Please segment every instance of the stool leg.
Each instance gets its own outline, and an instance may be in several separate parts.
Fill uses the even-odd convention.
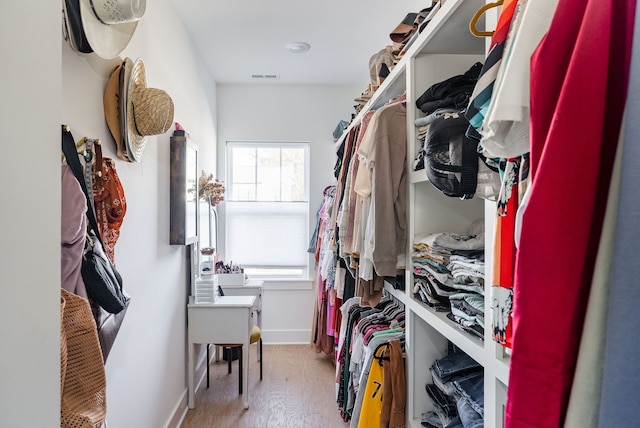
[[[210,385],[208,384],[210,383],[209,376],[209,344],[207,344],[206,347],[206,369],[207,385],[207,389],[208,389]]]
[[[243,370],[243,357],[242,353],[240,353],[239,360],[239,394],[242,395],[243,393],[243,384],[242,380]]]
[[[263,361],[262,340],[262,339],[259,339],[259,346],[260,364],[260,380],[262,380],[263,376],[263,365],[262,367]]]
[[[228,365],[228,374],[231,374],[232,372],[232,349],[234,348],[223,348],[227,351]]]

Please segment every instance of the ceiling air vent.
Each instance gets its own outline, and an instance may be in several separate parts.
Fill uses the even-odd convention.
[[[275,74],[253,74],[250,76],[254,79],[265,79],[272,80],[279,79],[279,75]]]

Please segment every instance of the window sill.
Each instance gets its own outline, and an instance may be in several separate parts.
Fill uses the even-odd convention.
[[[314,280],[312,279],[294,278],[296,279],[282,278],[252,278],[253,279],[264,280],[263,287],[264,290],[309,290],[313,289]]]

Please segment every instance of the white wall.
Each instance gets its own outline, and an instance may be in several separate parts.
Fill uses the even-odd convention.
[[[106,365],[107,373],[108,421],[110,426],[123,427],[156,428],[166,425],[177,403],[182,409],[185,389],[186,305],[188,293],[187,247],[169,246],[169,140],[173,127],[166,134],[149,137],[140,163],[117,162],[117,170],[127,197],[127,211],[116,248],[116,264],[123,277],[132,301]],[[192,47],[185,30],[168,0],[158,0],[148,3],[144,19],[139,24],[133,39],[121,56],[134,58],[141,57],[144,61],[148,86],[164,89],[172,97],[175,107],[174,120],[181,123],[201,150],[201,167],[214,169],[216,163],[215,84],[204,69]],[[70,125],[76,140],[84,136],[102,139],[106,156],[115,158],[115,145],[105,124],[102,105],[102,95],[108,77],[118,61],[74,53],[65,42],[62,47],[62,82],[63,88],[62,121]]]
[[[354,98],[360,95],[361,88],[353,86],[293,86],[271,85],[218,85],[218,165],[219,177],[224,178],[224,153],[226,141],[258,140],[310,142],[311,173],[310,178],[310,210],[309,229],[311,234],[315,226],[315,215],[322,202],[322,191],[327,185],[334,184],[333,167],[336,159],[332,132],[340,119],[349,120],[353,110]],[[312,320],[314,295],[312,265],[312,278],[308,281],[289,283],[283,282],[265,283],[263,296],[263,340],[269,343],[309,343]],[[219,207],[222,221],[224,218],[224,202]],[[224,243],[224,231],[220,235],[220,243]]]
[[[3,131],[3,164],[0,170],[0,237],[0,276],[3,293],[0,303],[0,379],[0,427],[54,427],[59,423],[60,158],[60,123],[69,124],[76,140],[84,136],[102,139],[105,155],[115,158],[115,147],[105,124],[102,109],[102,93],[109,74],[118,61],[74,53],[61,38],[60,3],[37,0],[33,2],[9,2],[2,11],[7,18],[0,29],[0,52],[4,61],[0,81],[3,97],[0,119]],[[128,208],[116,249],[116,262],[133,300],[107,363],[108,405],[108,426],[147,428],[175,426],[186,403],[186,343],[187,249],[168,245],[169,215],[169,133],[149,139],[141,164],[116,163],[117,171],[126,192]],[[331,132],[339,119],[349,117],[352,101],[362,88],[217,88],[201,64],[169,0],[157,0],[147,5],[147,12],[123,56],[144,58],[149,86],[165,89],[175,102],[175,120],[181,122],[201,149],[203,169],[216,172],[216,91],[222,89],[224,104],[229,110],[220,116],[226,126],[221,138],[261,138],[312,141],[312,163],[320,167],[312,173],[312,211],[319,207],[321,188],[333,181],[330,166],[334,162]],[[299,340],[307,343],[311,317],[312,290],[265,292],[265,324],[276,335],[300,329],[306,334]],[[273,99],[284,100],[275,110]],[[282,306],[290,310],[280,317]]]
[[[61,38],[60,2],[12,2],[3,8],[5,22],[0,30],[3,65],[0,82],[2,89],[3,166],[0,170],[2,210],[0,215],[2,299],[0,305],[0,335],[2,339],[0,397],[0,427],[53,427],[59,424],[59,390],[60,182],[60,123],[69,124],[76,140],[84,136],[102,139],[106,157],[115,157],[115,148],[105,124],[102,108],[102,93],[109,74],[117,62],[73,52]],[[116,262],[133,300],[107,363],[108,421],[110,426],[156,428],[167,425],[176,407],[185,406],[186,378],[186,248],[168,246],[169,220],[169,138],[168,134],[149,139],[141,164],[133,164],[117,161],[117,170],[126,192],[128,209],[116,249]],[[150,3],[132,41],[121,56],[142,57],[146,66],[148,85],[166,90],[175,102],[175,119],[181,122],[200,146],[203,157],[202,166],[214,170],[216,165],[215,84],[197,59],[185,31],[168,0],[158,0]]]
[[[60,379],[59,345],[60,269],[60,45],[60,2],[40,1],[30,2],[9,2],[2,5],[3,23],[0,27],[0,55],[2,62],[0,73],[0,125],[2,129],[2,164],[0,171],[0,284],[2,291],[0,305],[0,426],[16,428],[53,427],[59,425]]]

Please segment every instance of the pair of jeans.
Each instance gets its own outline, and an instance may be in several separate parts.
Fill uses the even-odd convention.
[[[421,414],[421,426],[428,428],[443,428],[442,422],[440,418],[435,411],[429,411]]]
[[[484,422],[483,417],[473,409],[465,399],[461,398],[457,402],[457,408],[459,416],[461,423],[464,428],[484,428]]]
[[[453,383],[456,389],[458,396],[463,400],[476,412],[480,415],[484,417],[484,375],[482,371],[480,371],[456,380]]]
[[[456,416],[452,421],[444,426],[444,428],[465,428],[465,427],[462,422],[460,416]]]
[[[455,401],[451,397],[447,395],[434,384],[426,384],[426,390],[429,397],[432,401],[434,405],[435,410],[438,415],[444,414],[447,418],[442,418],[444,423],[445,421],[449,421],[457,416],[457,410]]]
[[[466,374],[470,372],[475,372],[481,370],[482,368],[478,363],[462,351],[452,349],[447,356],[434,361],[432,368],[438,377],[445,383],[451,380],[453,376],[461,374]]]
[[[466,400],[460,398],[457,402],[458,415],[447,424],[443,428],[484,428],[484,422],[483,417],[479,414],[470,406]]]

